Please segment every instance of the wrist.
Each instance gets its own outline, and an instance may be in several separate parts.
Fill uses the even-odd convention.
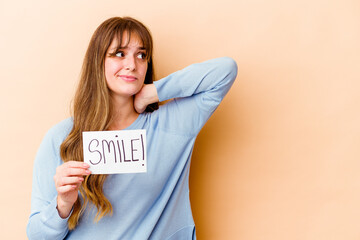
[[[140,113],[144,112],[144,111],[148,105],[159,101],[157,93],[157,90],[154,84],[145,84],[139,92],[135,95],[134,102],[134,107],[137,112]]]
[[[154,84],[147,84],[143,86],[146,88],[144,92],[145,93],[144,98],[145,102],[146,100],[146,105],[148,105],[159,101],[158,94],[157,95],[157,90]]]
[[[57,200],[57,207],[56,207],[58,211],[59,216],[64,219],[68,217],[73,207],[73,204],[62,201],[59,197],[58,195]]]

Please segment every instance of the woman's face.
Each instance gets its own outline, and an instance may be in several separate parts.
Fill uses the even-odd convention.
[[[105,59],[105,73],[107,84],[113,96],[129,97],[135,95],[143,86],[147,70],[148,63],[146,53],[141,40],[137,34],[131,34],[131,38],[126,46],[125,45],[128,39],[128,34],[124,32],[122,41],[123,45],[120,50],[116,51],[118,44],[117,39],[113,40],[107,52]]]

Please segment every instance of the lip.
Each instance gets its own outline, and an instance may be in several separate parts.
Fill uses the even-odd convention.
[[[129,75],[119,75],[119,77],[123,80],[127,82],[132,82],[137,80],[137,78],[133,76]]]

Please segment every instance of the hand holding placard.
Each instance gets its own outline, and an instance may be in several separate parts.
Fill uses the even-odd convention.
[[[99,131],[83,132],[83,144],[84,162],[88,163],[90,166],[89,170],[94,174],[103,174],[126,173],[141,173],[147,171],[146,146],[146,130],[121,130],[119,131]]]

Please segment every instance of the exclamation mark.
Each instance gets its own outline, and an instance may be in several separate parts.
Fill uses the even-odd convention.
[[[144,153],[145,155],[144,143],[142,134],[140,134],[141,138],[142,148],[143,151],[141,152],[143,153],[142,156],[143,162],[144,160],[144,156],[145,158]],[[144,164],[141,165],[144,166]]]

